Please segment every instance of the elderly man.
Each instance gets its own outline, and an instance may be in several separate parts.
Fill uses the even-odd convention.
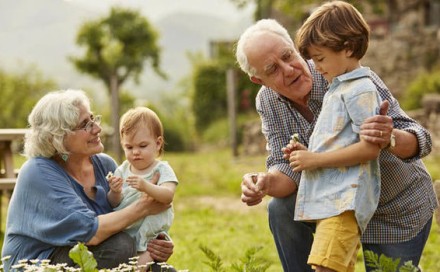
[[[266,162],[267,172],[244,174],[242,182],[242,201],[250,206],[259,204],[266,194],[273,197],[268,206],[269,223],[284,271],[313,271],[307,264],[307,258],[312,244],[315,225],[294,220],[296,193],[301,174],[293,171],[284,157],[283,147],[287,146],[293,134],[298,133],[300,142],[307,146],[317,118],[321,109],[323,97],[327,89],[327,84],[324,78],[316,72],[313,62],[303,60],[295,49],[294,44],[286,29],[272,19],[263,19],[248,28],[241,36],[237,44],[236,57],[241,69],[249,75],[251,81],[262,86],[256,98],[256,107],[262,121],[262,131],[266,138],[269,155]],[[401,264],[409,260],[417,267],[431,227],[433,212],[438,205],[430,176],[420,158],[430,154],[432,144],[429,132],[408,116],[401,110],[397,101],[377,75],[372,72],[371,77],[383,100],[388,100],[381,106],[381,112],[390,116],[380,115],[367,119],[361,127],[360,137],[383,147],[380,157],[381,177],[381,194],[378,208],[362,237],[362,246],[364,251],[368,250],[394,258],[401,258]]]

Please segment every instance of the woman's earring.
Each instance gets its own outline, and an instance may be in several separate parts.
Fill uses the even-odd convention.
[[[62,160],[66,162],[68,160],[69,156],[68,154],[64,153],[62,154],[61,155]]]

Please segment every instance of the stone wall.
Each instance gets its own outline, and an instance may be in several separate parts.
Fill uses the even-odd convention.
[[[406,88],[420,73],[425,72],[440,64],[440,32],[438,28],[434,27],[425,27],[427,28],[403,29],[399,29],[383,38],[379,39],[372,39],[366,55],[362,61],[362,64],[369,67],[379,75],[391,91],[396,98],[399,98]]]

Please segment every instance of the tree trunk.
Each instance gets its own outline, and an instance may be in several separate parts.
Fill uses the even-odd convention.
[[[118,163],[122,163],[122,152],[120,144],[119,131],[119,110],[120,106],[119,99],[119,88],[118,79],[116,74],[111,76],[110,81],[111,104],[111,119],[113,129],[112,142],[112,150],[114,154],[114,158]]]

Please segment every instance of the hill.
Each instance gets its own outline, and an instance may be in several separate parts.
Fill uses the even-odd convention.
[[[75,44],[75,36],[80,25],[86,21],[107,15],[108,6],[104,6],[102,1],[94,0],[82,1],[38,0],[16,0],[12,1],[0,1],[0,64],[2,68],[17,70],[24,65],[34,64],[42,70],[45,76],[52,78],[58,82],[61,88],[73,88],[94,89],[104,93],[104,88],[101,83],[77,72],[67,59],[68,55],[77,55],[82,52]],[[147,19],[159,30],[160,38],[159,42],[162,47],[161,63],[162,69],[169,75],[169,80],[165,81],[156,76],[146,69],[140,85],[128,84],[123,87],[132,90],[138,97],[155,100],[159,93],[172,90],[180,79],[189,74],[191,68],[185,52],[201,52],[208,56],[209,41],[213,39],[236,39],[241,31],[251,23],[251,16],[249,11],[242,11],[244,16],[236,16],[239,11],[226,17],[219,8],[217,16],[210,13],[203,12],[201,8],[206,7],[212,10],[212,3],[217,3],[229,2],[229,0],[204,1],[198,0],[188,0],[188,9],[181,4],[165,9],[166,1],[108,1],[119,4],[124,3],[129,7],[137,6],[144,15],[154,11],[151,16],[146,15]],[[198,10],[190,7],[191,3],[197,3]]]

